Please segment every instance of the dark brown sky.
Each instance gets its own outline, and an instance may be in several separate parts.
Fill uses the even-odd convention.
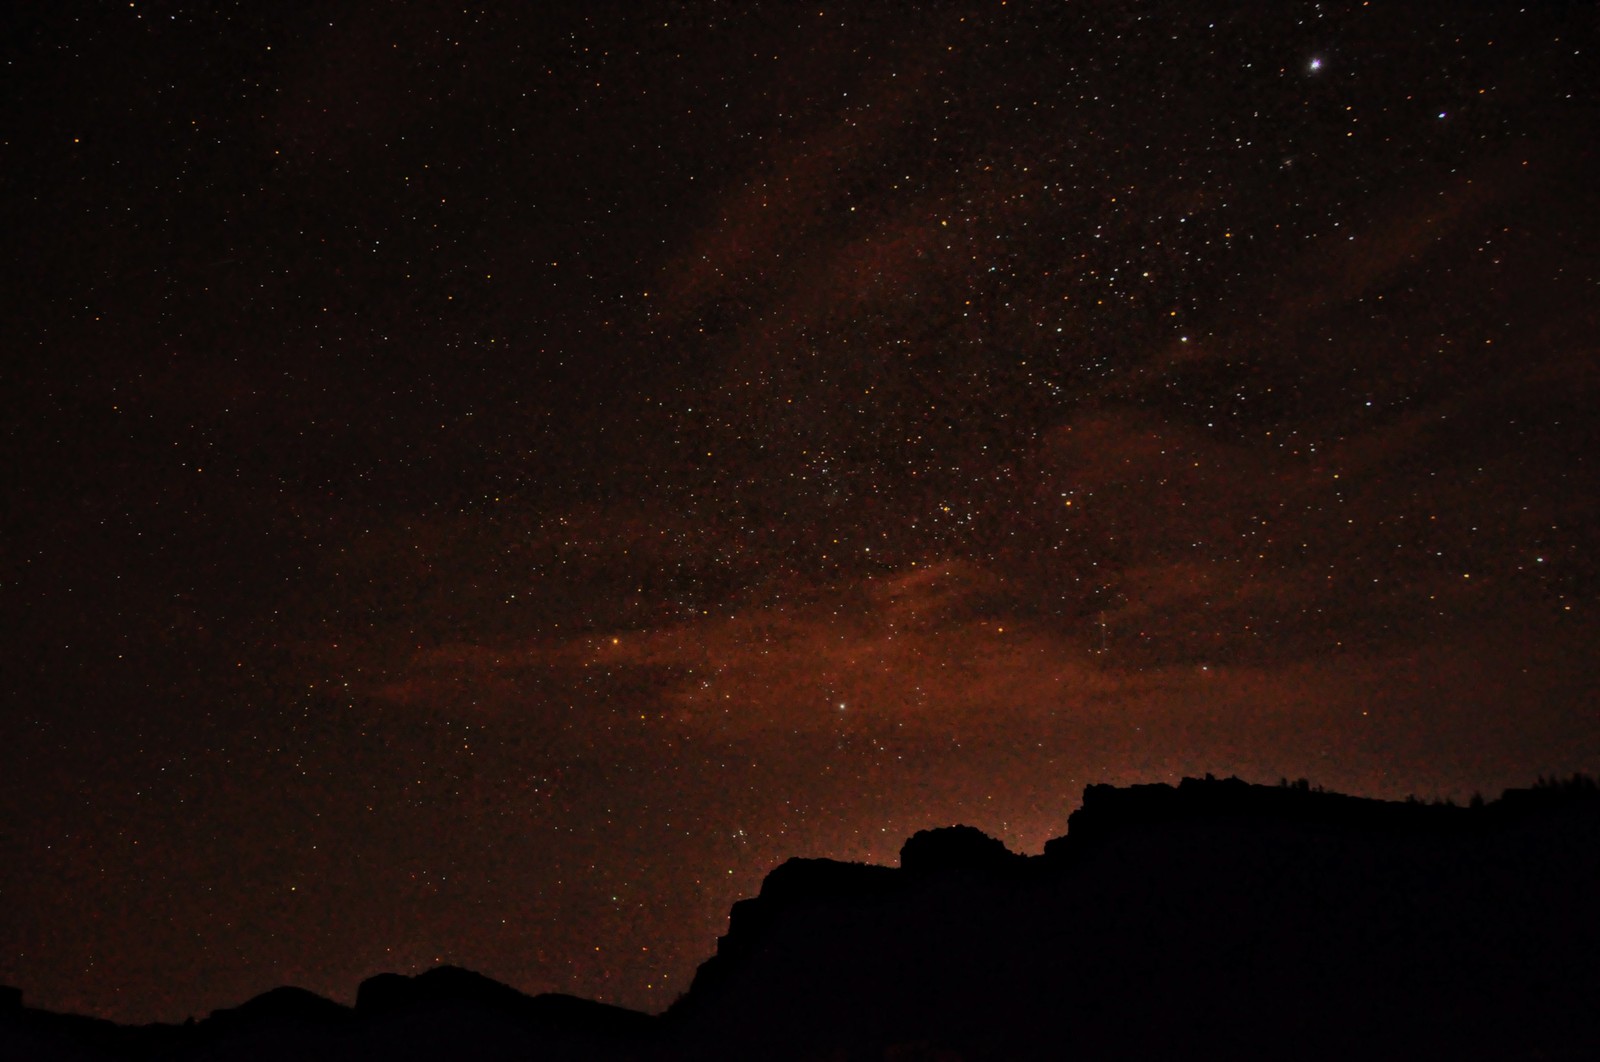
[[[1600,765],[1595,561],[1600,208],[1592,5],[1033,3],[978,4],[276,5],[30,5],[0,26],[0,225],[8,245],[3,324],[0,791],[9,814],[0,869],[0,977],[39,1004],[131,1020],[182,1019],[288,981],[346,1000],[364,975],[456,962],[513,984],[658,1009],[683,990],[738,899],[789,854],[891,861],[911,831],[960,820],[1031,852],[1060,832],[1084,785],[1235,773],[1389,797],[1470,794]]]

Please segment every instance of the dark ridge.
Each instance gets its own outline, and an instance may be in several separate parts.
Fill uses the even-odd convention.
[[[1236,778],[1219,779],[1209,776],[1203,779],[1186,778],[1176,787],[1164,784],[1135,785],[1123,788],[1103,784],[1087,786],[1079,809],[1069,815],[1067,835],[1048,841],[1043,852],[1048,860],[1064,859],[1091,850],[1104,839],[1134,830],[1199,821],[1261,824],[1292,823],[1305,828],[1331,827],[1385,832],[1414,829],[1437,830],[1465,824],[1464,809],[1444,804],[1426,804],[1415,800],[1399,803],[1352,796],[1312,788],[1305,780],[1280,782],[1277,787],[1253,785]]]
[[[297,1022],[316,1025],[337,1024],[349,1020],[353,1014],[349,1008],[308,991],[294,986],[281,986],[263,993],[234,1008],[216,1010],[210,1015],[205,1024],[215,1027],[250,1025],[271,1022]]]
[[[1208,777],[1173,785],[1091,786],[1068,828],[1040,857],[1020,857],[970,827],[925,831],[907,843],[899,873],[811,861],[779,867],[755,899],[736,904],[726,937],[666,1017],[671,1043],[694,1045],[694,1058],[827,1058],[1600,1058],[1599,964],[1600,798],[1584,779],[1514,791],[1486,807],[1382,801],[1323,792],[1302,781],[1273,787]]]
[[[1322,792],[1303,782],[1258,787],[1235,779],[1185,779],[1180,785],[1090,786],[1064,837],[1050,842],[1042,856],[1022,857],[970,826],[923,830],[905,842],[899,868],[794,858],[770,872],[757,896],[734,904],[727,931],[685,995],[661,1018],[562,995],[529,996],[471,971],[446,966],[412,977],[383,973],[362,983],[352,1009],[295,988],[279,988],[197,1023],[132,1027],[27,1008],[19,990],[0,988],[0,1059],[263,1059],[817,1059],[1600,1059],[1600,905],[1600,790],[1583,777],[1540,783],[1473,806],[1379,801]]]
[[[654,1021],[650,1016],[632,1010],[564,994],[552,993],[530,996],[476,972],[452,966],[440,966],[413,977],[390,973],[379,974],[362,982],[358,990],[355,1013],[365,1019],[376,1019],[399,1015],[412,1016],[456,1008],[470,1008],[497,1013],[549,1032],[600,1033],[630,1030],[643,1033]]]
[[[317,1060],[350,1059],[411,1060],[468,1058],[499,1059],[635,1059],[649,1044],[659,1020],[647,1014],[557,993],[532,997],[477,973],[454,967],[440,967],[414,977],[384,973],[361,983],[356,1008],[349,1008],[297,987],[285,985],[186,1025],[121,1026],[98,1019],[25,1008],[19,990],[0,995],[0,1059],[191,1060]]]
[[[903,870],[914,875],[934,874],[960,870],[981,871],[1002,871],[1015,868],[1026,858],[1008,850],[1002,842],[971,826],[958,825],[916,832],[901,848],[900,865]]]
[[[357,991],[356,1011],[365,1017],[436,1009],[454,1004],[473,1004],[508,1012],[523,1011],[534,998],[473,971],[451,966],[440,966],[415,977],[391,973],[379,974],[362,982]]]
[[[893,868],[820,859],[791,858],[768,874],[757,897],[734,902],[730,910],[728,933],[719,938],[715,954],[699,966],[688,993],[670,1008],[667,1016],[681,1020],[685,1012],[694,1010],[701,999],[715,996],[731,981],[739,977],[751,962],[761,960],[764,946],[781,921],[803,911],[820,920],[868,912],[893,900],[899,891],[899,874]]]

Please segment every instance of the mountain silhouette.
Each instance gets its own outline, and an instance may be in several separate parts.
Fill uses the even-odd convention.
[[[121,1059],[785,1059],[1595,1059],[1600,1050],[1600,794],[1592,781],[1545,782],[1472,807],[1379,801],[1317,791],[1303,782],[1269,787],[1207,777],[1173,785],[1089,786],[1064,835],[1030,858],[965,825],[922,831],[905,842],[899,868],[794,858],[770,872],[757,896],[734,904],[728,929],[684,996],[659,1017],[562,995],[529,996],[470,971],[446,966],[412,977],[384,973],[361,983],[354,1008],[283,987],[189,1025],[130,1026],[27,1008],[16,989],[0,990],[0,1058]]]

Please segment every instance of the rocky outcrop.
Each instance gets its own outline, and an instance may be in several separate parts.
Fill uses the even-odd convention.
[[[916,832],[901,848],[900,866],[907,874],[920,876],[958,871],[1001,872],[1018,868],[1026,861],[1024,857],[1007,849],[1004,843],[971,826],[957,825]]]
[[[907,842],[899,871],[823,864],[781,868],[756,899],[737,905],[728,932],[684,999],[666,1015],[669,1034],[695,1058],[935,1057],[1028,1059],[1205,1058],[1600,1057],[1600,1019],[1586,999],[1600,996],[1600,970],[1588,957],[1600,950],[1600,800],[1583,785],[1516,791],[1483,808],[1377,801],[1318,791],[1304,783],[1263,786],[1207,777],[1172,786],[1090,787],[1066,834],[1030,859],[967,827],[926,831]]]

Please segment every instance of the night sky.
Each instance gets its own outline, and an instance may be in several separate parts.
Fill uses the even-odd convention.
[[[1600,228],[1596,12],[1592,3],[890,3],[182,4],[120,2],[9,6],[0,26],[0,322],[0,647],[0,977],[37,1005],[130,1020],[181,1020],[288,982],[349,1002],[361,977],[454,962],[514,985],[660,1010],[685,989],[738,899],[791,854],[890,862],[915,829],[964,821],[1030,853],[1061,832],[1086,783],[1295,777],[1365,796],[1456,798],[1600,765],[1597,679]]]

